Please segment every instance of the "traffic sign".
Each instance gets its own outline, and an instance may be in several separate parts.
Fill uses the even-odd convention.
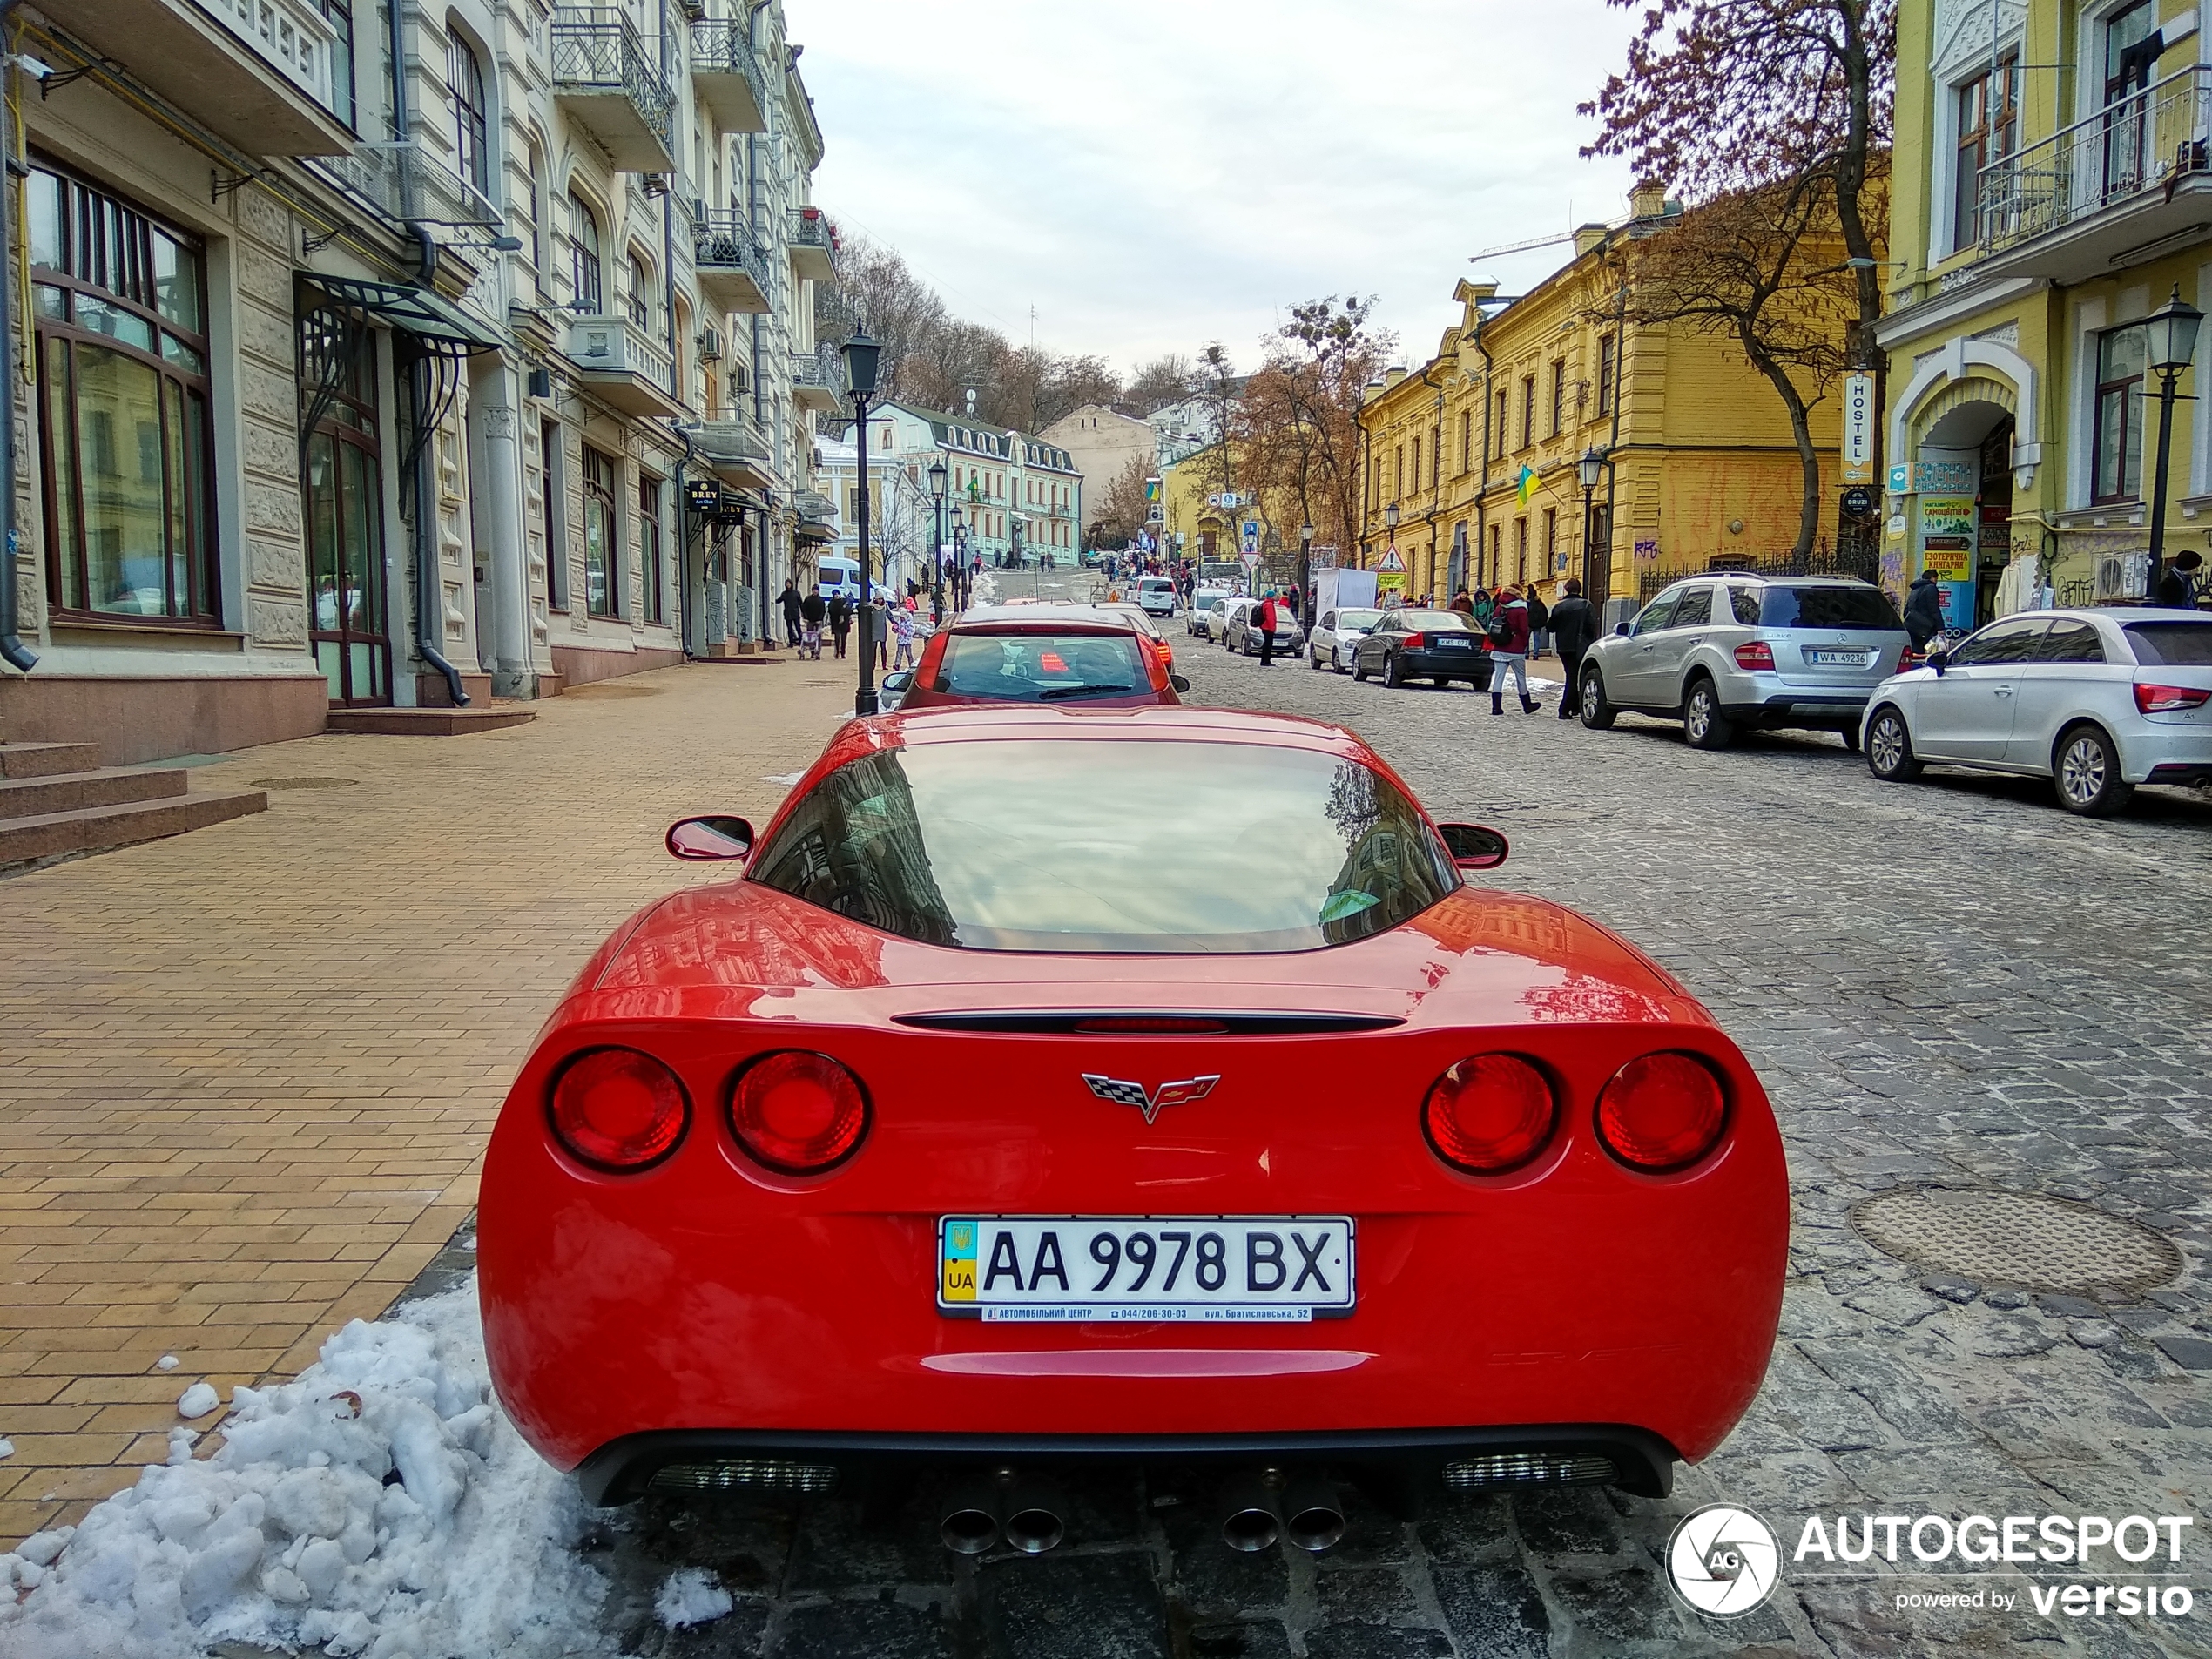
[[[1395,548],[1392,547],[1386,550],[1378,565],[1379,570],[1385,573],[1403,574],[1406,568],[1402,557]]]
[[[1256,556],[1259,548],[1260,524],[1256,519],[1244,519],[1241,525],[1241,539],[1243,553],[1248,557]]]

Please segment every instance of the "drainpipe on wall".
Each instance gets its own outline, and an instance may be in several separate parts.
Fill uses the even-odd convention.
[[[685,452],[675,467],[676,509],[679,536],[679,647],[687,660],[699,654],[693,651],[691,589],[689,562],[691,516],[686,490],[687,468],[696,458],[697,449],[684,423],[671,421],[671,425]],[[708,557],[708,525],[702,520],[700,530],[700,568],[702,586],[705,579]]]
[[[13,286],[15,259],[13,245],[16,183],[19,165],[10,140],[0,137],[0,158],[4,158],[5,170],[0,172],[0,381],[4,382],[9,407],[0,426],[0,489],[5,496],[3,529],[4,569],[0,569],[0,660],[26,674],[39,660],[20,638],[18,620],[20,570],[17,555],[16,425],[13,410],[17,392],[15,339],[17,301]],[[3,28],[21,0],[0,0],[0,28]],[[18,71],[11,62],[5,69],[5,89],[11,96]]]

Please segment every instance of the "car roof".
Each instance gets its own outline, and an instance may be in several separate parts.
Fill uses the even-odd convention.
[[[1804,586],[1835,586],[1865,589],[1878,585],[1861,578],[1831,575],[1790,575],[1743,570],[1718,570],[1678,575],[1665,585],[1670,588],[1689,581],[1716,580],[1757,584]]]
[[[1107,710],[1081,710],[1017,704],[993,704],[903,711],[848,722],[851,726],[873,725],[907,746],[995,737],[1057,738],[1116,738],[1139,739],[1278,744],[1286,746],[1367,755],[1367,745],[1345,728],[1303,717],[1211,707],[1154,705]]]
[[[959,618],[955,625],[995,621],[1030,623],[1043,622],[1089,623],[1102,625],[1122,626],[1118,606],[1077,604],[1042,602],[973,607]]]

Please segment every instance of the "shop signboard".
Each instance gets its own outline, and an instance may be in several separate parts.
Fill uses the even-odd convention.
[[[1873,478],[1875,408],[1874,377],[1870,374],[1856,373],[1845,376],[1843,398],[1842,479],[1845,484],[1871,484]]]

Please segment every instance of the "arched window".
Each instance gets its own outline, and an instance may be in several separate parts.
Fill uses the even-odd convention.
[[[582,315],[604,315],[604,273],[599,228],[594,211],[580,198],[571,195],[572,302]]]
[[[481,64],[474,50],[458,32],[448,32],[448,82],[455,118],[455,166],[462,178],[484,194],[489,192],[490,167],[489,152],[489,102]]]
[[[632,253],[627,257],[628,287],[626,307],[629,320],[639,328],[650,328],[650,280],[646,266],[639,256]]]

